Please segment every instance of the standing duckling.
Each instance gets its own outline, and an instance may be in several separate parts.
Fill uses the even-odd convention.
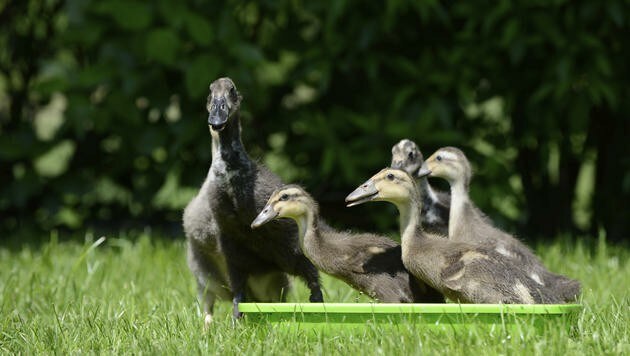
[[[446,147],[440,149],[428,158],[423,165],[421,172],[447,180],[451,187],[451,207],[449,221],[449,239],[460,241],[492,243],[497,252],[517,260],[521,265],[538,284],[555,289],[565,301],[575,300],[580,292],[580,282],[548,271],[537,256],[524,244],[513,236],[495,227],[492,223],[471,200],[469,196],[469,185],[472,175],[470,164],[464,153],[459,149],[452,147]]]
[[[341,280],[378,301],[392,303],[427,302],[443,302],[444,298],[440,293],[420,282],[408,273],[401,261],[401,246],[387,238],[372,234],[354,234],[336,231],[320,220],[317,202],[299,185],[287,185],[276,190],[269,199],[266,205],[252,223],[252,228],[257,228],[275,219],[284,218],[291,218],[297,223],[299,234],[300,244],[304,253],[318,269]]]
[[[183,224],[188,243],[188,264],[197,281],[198,294],[203,304],[206,324],[211,323],[214,304],[217,298],[232,298],[233,316],[237,318],[242,315],[237,307],[239,303],[246,300],[282,300],[288,283],[287,274],[299,277],[306,283],[311,292],[309,300],[315,302],[323,302],[317,270],[300,250],[295,226],[287,222],[277,221],[255,231],[251,230],[250,223],[265,203],[267,198],[274,190],[282,185],[282,180],[264,166],[250,159],[241,140],[240,106],[242,98],[231,78],[224,77],[216,80],[211,84],[206,106],[209,115],[207,121],[212,140],[212,161],[205,180],[199,192],[188,204],[183,213]]]
[[[410,175],[415,178],[423,197],[422,218],[422,224],[427,232],[448,236],[448,225],[450,201],[450,194],[435,189],[430,185],[426,176],[423,177],[417,176],[424,161],[423,156],[417,145],[412,141],[405,138],[392,147],[392,157],[390,167],[404,170]]]
[[[402,260],[408,271],[442,293],[450,299],[462,303],[508,303],[512,304],[558,303],[562,300],[550,290],[532,280],[511,258],[497,252],[492,243],[469,243],[440,238],[425,233],[421,225],[421,217],[420,213],[422,202],[421,194],[413,178],[404,171],[390,168],[385,168],[375,175],[346,197],[349,207],[371,201],[387,201],[393,203],[399,209],[402,247]]]

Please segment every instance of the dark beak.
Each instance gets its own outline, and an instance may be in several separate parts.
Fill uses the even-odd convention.
[[[272,220],[278,216],[278,212],[275,211],[270,205],[266,205],[265,207],[258,215],[251,224],[251,228],[257,228],[264,224],[265,224]]]
[[[425,162],[417,173],[417,177],[420,178],[425,177],[431,174],[432,172],[432,171],[428,169],[426,162]]]
[[[215,131],[220,131],[224,129],[227,123],[229,116],[229,110],[222,110],[221,107],[227,107],[226,98],[218,98],[213,100],[214,108],[210,111],[208,119],[208,125]]]
[[[357,205],[373,200],[377,197],[378,191],[372,181],[369,180],[356,189],[345,198],[346,204],[347,202],[347,207],[351,207]]]

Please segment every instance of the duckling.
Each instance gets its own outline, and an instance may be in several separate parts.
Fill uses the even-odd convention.
[[[575,300],[581,291],[580,283],[564,276],[550,272],[530,249],[518,239],[494,226],[490,220],[471,200],[469,196],[469,186],[472,175],[470,164],[464,153],[459,149],[452,147],[446,147],[438,150],[424,162],[421,173],[442,178],[448,181],[451,187],[451,207],[449,219],[449,238],[453,240],[490,243],[494,244],[496,251],[519,262],[523,269],[527,271],[532,279],[541,285],[554,289],[563,296],[564,301]]]
[[[282,180],[265,167],[252,161],[245,150],[241,138],[240,107],[242,98],[231,78],[219,78],[210,85],[210,93],[207,100],[208,124],[212,140],[212,162],[206,178],[199,192],[186,207],[183,217],[184,230],[188,241],[188,264],[197,281],[199,294],[203,302],[206,321],[212,321],[212,310],[216,297],[232,297],[234,317],[241,317],[237,304],[244,300],[249,289],[257,284],[269,297],[269,291],[274,292],[274,300],[282,300],[283,291],[288,283],[286,274],[300,276],[311,290],[310,300],[317,303],[323,300],[317,270],[300,250],[296,226],[286,221],[276,221],[254,231],[250,227],[250,223],[265,204],[267,198],[274,190],[282,185]]]
[[[404,171],[386,167],[347,196],[346,201],[349,207],[371,201],[387,201],[393,203],[399,211],[403,262],[408,271],[442,293],[450,299],[462,303],[519,303],[523,304],[544,303],[558,303],[562,300],[547,288],[538,284],[508,257],[496,251],[495,246],[490,243],[471,243],[441,238],[425,233],[421,224],[421,216],[422,196],[413,178]]]
[[[379,301],[389,303],[430,302],[444,302],[443,296],[435,290],[418,281],[408,273],[401,261],[401,248],[399,244],[385,237],[364,233],[360,234],[336,231],[320,219],[318,204],[302,187],[292,184],[277,189],[270,197],[266,205],[252,223],[252,228],[257,228],[273,220],[281,218],[290,218],[296,222],[299,233],[300,244],[305,254],[318,269],[343,281],[358,290]]]
[[[422,154],[415,142],[404,138],[392,147],[392,157],[390,167],[404,170],[413,177],[417,177],[415,178],[423,197],[422,220],[422,224],[427,232],[448,236],[448,222],[450,202],[450,194],[434,189],[429,183],[427,177],[418,177],[417,175],[424,161]]]

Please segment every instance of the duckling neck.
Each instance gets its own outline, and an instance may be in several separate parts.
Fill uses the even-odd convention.
[[[460,227],[466,224],[464,220],[466,208],[469,204],[468,188],[464,182],[453,182],[451,185],[451,203],[449,215],[449,228],[448,230],[449,238],[456,238]]]
[[[228,121],[224,129],[219,131],[210,130],[212,138],[212,163],[218,165],[224,164],[228,169],[239,164],[245,164],[250,162],[243,145],[241,138],[241,132],[240,115],[237,111]]]
[[[319,230],[319,218],[317,212],[313,211],[308,211],[307,213],[302,215],[295,220],[298,226],[299,240],[303,252],[309,257],[315,255],[313,250],[319,249],[324,242]]]
[[[400,227],[401,241],[403,245],[410,243],[417,236],[425,236],[422,234],[417,233],[422,232],[421,221],[421,211],[422,207],[421,198],[419,192],[415,192],[418,193],[406,202],[397,204],[400,216]]]

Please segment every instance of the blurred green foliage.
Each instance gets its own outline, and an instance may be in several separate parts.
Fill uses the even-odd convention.
[[[204,108],[209,83],[220,76],[231,76],[243,95],[243,139],[249,151],[286,179],[303,183],[322,203],[324,216],[341,225],[385,230],[396,225],[385,206],[344,209],[342,202],[344,195],[390,161],[390,147],[403,137],[416,141],[427,156],[439,146],[452,145],[464,149],[477,172],[471,188],[474,200],[501,225],[529,236],[548,236],[563,232],[603,232],[616,241],[629,236],[630,156],[628,149],[630,90],[630,1],[483,1],[469,2],[392,0],[384,1],[235,1],[9,0],[0,2],[0,206],[3,229],[100,226],[114,228],[128,224],[179,224],[182,209],[199,188],[212,158]]]

